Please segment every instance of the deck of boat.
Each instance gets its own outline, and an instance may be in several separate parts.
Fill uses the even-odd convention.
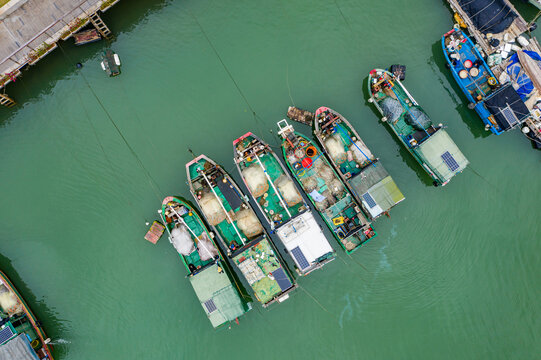
[[[281,261],[269,242],[266,236],[262,237],[234,255],[232,259],[235,264],[241,271],[253,290],[255,295],[262,304],[265,305],[271,302],[277,297],[291,289],[294,285],[285,268],[283,266]]]

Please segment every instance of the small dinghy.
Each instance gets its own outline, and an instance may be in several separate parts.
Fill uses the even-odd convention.
[[[120,74],[120,67],[121,63],[118,55],[111,50],[109,49],[103,52],[101,66],[103,70],[111,77],[116,76]]]

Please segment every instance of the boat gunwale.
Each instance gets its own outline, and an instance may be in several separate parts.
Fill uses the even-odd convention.
[[[40,323],[34,315],[29,307],[26,303],[22,296],[11,282],[7,276],[4,272],[0,271],[0,277],[3,283],[10,291],[16,295],[18,299],[21,303],[23,307],[24,312],[26,316],[30,321],[33,329],[36,333],[40,339],[42,347],[48,356],[49,360],[54,360],[50,347],[53,347],[49,343],[45,343],[45,340],[49,339],[46,334]],[[32,350],[37,356],[37,352],[33,349]]]

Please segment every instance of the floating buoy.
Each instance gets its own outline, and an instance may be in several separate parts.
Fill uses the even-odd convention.
[[[306,150],[306,155],[311,158],[315,156],[317,153],[317,151],[315,147],[313,146],[309,146]]]
[[[463,69],[463,71],[462,69],[459,73],[459,77],[462,79],[466,79],[468,76],[468,71]]]
[[[477,77],[479,74],[479,69],[474,67],[470,69],[469,74],[473,77]]]

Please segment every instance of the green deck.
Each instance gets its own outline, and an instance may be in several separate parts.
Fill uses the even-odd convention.
[[[195,235],[200,236],[205,232],[217,250],[219,249],[214,242],[200,216],[187,202],[179,198],[173,197],[170,203],[174,206],[185,207],[187,211],[182,217],[187,226],[192,230]],[[187,270],[191,272],[188,265],[192,264],[197,269],[203,268],[214,261],[210,259],[206,261],[202,261],[196,248],[190,255],[186,256],[179,254],[183,261]],[[174,224],[173,222],[168,222],[164,215],[162,218],[170,232],[173,228]],[[162,214],[165,214],[168,208],[167,204],[162,204]],[[195,245],[197,245],[197,240],[191,235]]]
[[[267,192],[258,197],[254,197],[260,206],[269,224],[274,224],[277,226],[288,221],[289,219],[293,218],[305,209],[302,199],[299,203],[292,206],[286,203],[290,216],[282,205],[279,196],[273,187],[269,185]],[[274,183],[282,176],[288,176],[278,161],[272,153],[266,151],[258,153],[259,159],[272,182]],[[244,159],[239,165],[241,171],[252,166],[260,167],[261,166],[255,158],[250,158],[250,160]],[[247,144],[254,139],[251,135],[238,142],[240,143],[235,146],[239,147]]]
[[[344,237],[345,232],[343,228],[342,224],[335,225],[333,220],[342,217],[350,219],[354,222],[355,226],[368,226],[368,222],[360,212],[360,205],[356,201],[350,193],[325,157],[321,156],[322,152],[313,141],[301,134],[295,133],[304,145],[303,150],[310,146],[316,147],[317,155],[312,159],[313,163],[309,168],[305,168],[300,165],[293,167],[289,161],[286,162],[292,173],[308,196],[320,214],[338,242],[348,254],[354,251],[371,238],[375,236],[375,232],[369,238],[363,229],[352,235]],[[344,190],[340,198],[336,199],[336,202],[322,210],[318,208],[317,203],[310,195],[302,180],[310,178],[315,179],[317,183],[317,190],[320,194],[330,189],[327,181],[319,176],[317,169],[322,164],[327,166],[332,170],[333,178],[344,186]],[[287,141],[283,141],[282,147],[284,158],[288,159],[288,149],[290,149],[290,145]],[[363,219],[358,219],[360,215]],[[358,212],[355,208],[359,209]]]
[[[233,210],[218,186],[214,186],[213,188],[220,201],[233,220],[231,224],[227,218],[214,227],[225,245],[229,250],[228,255],[234,259],[235,265],[239,266],[239,256],[235,253],[241,248],[243,248],[242,253],[244,257],[258,263],[259,266],[265,274],[265,269],[278,268],[283,268],[286,275],[293,285],[293,280],[276,252],[267,240],[267,236],[264,230],[256,239],[249,239],[237,225],[234,214],[238,213],[244,205],[253,211],[250,204],[244,198],[242,205]],[[277,296],[287,291],[288,289],[281,290],[278,283],[268,277],[256,283],[252,283],[247,280],[260,302],[264,305],[271,301]],[[197,175],[191,178],[193,189],[196,193],[201,190],[206,186],[208,189],[208,184],[199,182],[201,175],[197,172],[196,168],[203,168],[201,164],[207,161],[203,158],[196,163],[191,165],[188,170],[190,175]],[[238,193],[242,197],[244,197],[240,190],[225,171],[223,171],[224,177]],[[260,256],[262,246],[266,254],[264,258]],[[248,276],[239,267],[245,278]],[[237,231],[241,234],[242,240],[238,236]],[[259,240],[262,235],[264,240]],[[241,241],[244,240],[245,244]]]
[[[235,256],[234,255],[233,261],[239,268],[243,267],[242,263],[248,262],[256,267],[250,271],[247,265],[243,273],[249,271],[253,277],[247,276],[247,279],[255,294],[255,295],[262,304],[266,304],[278,296],[283,292],[276,280],[272,279],[272,273],[283,267],[280,261],[277,257],[268,240],[264,239],[253,246],[248,248]],[[258,272],[261,270],[262,274]],[[284,269],[286,273],[288,272]]]
[[[237,290],[224,270],[220,265],[215,264],[188,278],[207,316],[215,328],[233,321],[244,314],[249,309],[239,296]]]

